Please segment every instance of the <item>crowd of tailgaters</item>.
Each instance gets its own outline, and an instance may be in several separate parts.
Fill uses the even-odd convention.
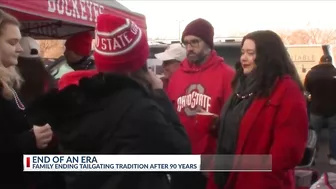
[[[308,139],[309,121],[304,87],[281,39],[277,34],[269,30],[254,31],[244,36],[241,45],[241,56],[233,68],[225,64],[225,60],[216,54],[214,47],[214,28],[208,21],[200,18],[189,23],[182,33],[181,44],[172,45],[165,51],[155,56],[164,62],[165,78],[160,78],[147,68],[146,62],[149,55],[149,47],[145,32],[129,19],[107,14],[98,15],[95,31],[95,41],[94,60],[89,59],[91,49],[92,35],[86,32],[70,37],[65,44],[64,55],[69,65],[75,70],[64,75],[57,81],[47,72],[39,55],[40,47],[32,37],[21,37],[19,20],[4,11],[0,11],[0,80],[1,92],[0,101],[1,137],[0,144],[4,153],[2,169],[3,173],[0,184],[1,188],[40,189],[242,189],[250,188],[267,189],[294,189],[298,183],[294,174],[296,167],[301,163],[305,153]],[[230,159],[215,158],[202,160],[203,169],[208,170],[221,169],[224,160],[229,169],[243,168],[245,162],[235,163],[237,155],[272,155],[272,172],[249,171],[215,172],[175,172],[171,173],[157,172],[23,172],[23,154],[177,154],[227,155]],[[331,142],[330,164],[335,165],[335,142]],[[329,178],[336,177],[329,173]],[[310,93],[314,100],[314,92]]]

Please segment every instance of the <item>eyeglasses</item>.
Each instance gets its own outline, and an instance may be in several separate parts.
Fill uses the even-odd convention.
[[[182,42],[182,46],[186,48],[189,44],[192,48],[199,47],[200,40],[198,39],[194,39],[189,41],[184,41]]]

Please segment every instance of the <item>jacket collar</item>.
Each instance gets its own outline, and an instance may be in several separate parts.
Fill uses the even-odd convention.
[[[26,109],[27,116],[34,125],[43,125],[50,122],[50,120],[55,120],[55,121],[75,116],[89,111],[93,111],[96,109],[101,109],[101,100],[109,97],[127,88],[133,88],[142,91],[145,95],[149,95],[148,90],[136,81],[124,75],[110,74],[104,74],[100,73],[90,78],[83,78],[79,81],[79,85],[71,85],[60,91],[56,89],[49,92],[39,98]]]

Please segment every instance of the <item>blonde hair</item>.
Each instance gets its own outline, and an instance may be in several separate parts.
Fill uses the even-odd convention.
[[[13,97],[13,88],[14,88],[18,89],[21,85],[23,81],[22,78],[17,70],[16,66],[5,67],[1,61],[0,62],[0,84],[1,94],[4,98],[8,99],[12,99]],[[0,36],[1,38],[3,28],[8,24],[12,24],[18,26],[19,28],[20,24],[19,21],[13,16],[7,13],[2,10],[0,10]]]

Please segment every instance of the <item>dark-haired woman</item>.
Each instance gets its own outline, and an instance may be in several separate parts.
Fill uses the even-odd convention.
[[[80,70],[67,73],[59,80],[58,91],[52,91],[35,101],[27,110],[31,122],[38,124],[49,123],[59,140],[62,153],[67,154],[177,154],[191,154],[191,147],[187,136],[170,101],[163,90],[163,82],[147,69],[146,63],[149,53],[149,47],[145,33],[134,23],[127,19],[107,14],[102,14],[97,17],[96,38],[100,40],[95,45],[94,57],[96,70]],[[99,172],[95,173],[65,173],[66,189],[171,189],[166,173],[162,172],[117,172]],[[106,48],[104,40],[109,41],[115,38],[123,32],[129,41],[123,49]]]
[[[210,175],[210,178],[207,189],[244,189],[248,188],[263,189],[295,189],[294,169],[300,162],[303,156],[307,140],[308,126],[308,119],[302,85],[296,70],[281,39],[275,32],[268,31],[257,31],[247,34],[242,41],[240,62],[236,66],[236,75],[232,83],[233,93],[230,99],[223,108],[220,119],[220,128],[218,142],[217,155],[232,155],[232,161],[227,159],[219,158],[215,158],[215,164],[216,169],[220,169],[223,164],[230,165],[222,167],[224,169],[266,169],[270,161],[264,161],[262,157],[249,158],[249,155],[271,155],[271,172],[263,172],[259,171],[249,172],[244,171],[227,173],[219,172]],[[247,155],[243,156],[238,157],[237,155]]]

